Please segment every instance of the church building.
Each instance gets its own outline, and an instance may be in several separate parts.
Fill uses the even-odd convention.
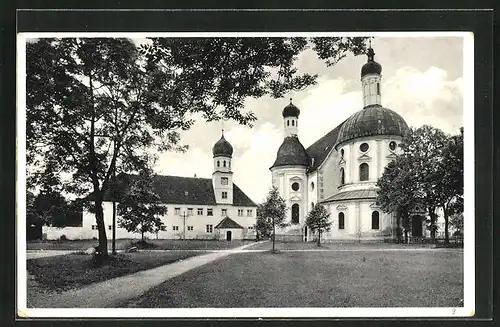
[[[256,212],[257,206],[233,181],[232,163],[233,148],[223,135],[212,148],[213,156],[213,171],[212,178],[185,177],[158,175],[154,175],[154,187],[162,203],[168,211],[162,218],[165,228],[157,234],[146,233],[147,238],[174,239],[213,239],[230,241],[236,239],[256,239]],[[83,212],[82,225],[78,227],[57,228],[44,226],[43,231],[45,239],[58,239],[63,235],[68,239],[87,239],[98,238],[98,231],[94,214],[89,212]],[[107,193],[103,204],[104,216],[108,239],[111,239],[113,215],[113,198]],[[140,238],[141,234],[128,232],[117,225],[116,232],[116,238]],[[134,178],[133,175],[122,175],[123,179]]]
[[[381,93],[382,66],[374,60],[375,54],[370,45],[367,54],[367,62],[361,67],[361,83],[364,107],[352,115],[306,149],[299,140],[299,122],[300,110],[292,102],[283,109],[284,139],[278,150],[276,159],[270,169],[272,173],[272,184],[278,188],[280,195],[287,201],[289,226],[277,232],[277,239],[311,241],[313,237],[305,224],[306,217],[316,203],[321,203],[330,211],[331,231],[321,237],[326,240],[381,240],[395,235],[396,220],[394,215],[384,213],[376,203],[377,191],[376,182],[382,175],[386,166],[400,151],[398,145],[409,130],[407,123],[397,112],[382,106]],[[425,227],[425,221],[421,215],[415,215],[412,224],[412,236],[421,236]]]

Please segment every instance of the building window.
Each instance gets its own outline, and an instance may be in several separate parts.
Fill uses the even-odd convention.
[[[299,205],[297,204],[293,204],[292,207],[292,223],[294,224],[298,224],[299,222]]]
[[[380,89],[380,83],[377,83],[377,95],[380,95],[381,94]]]
[[[310,185],[311,191],[314,191],[315,186],[314,182],[311,182]]]
[[[251,209],[247,209],[247,216],[252,217],[253,215],[253,210]]]
[[[178,231],[179,230],[179,226],[171,226],[173,227],[173,231]]]
[[[361,152],[365,152],[368,151],[369,147],[368,143],[362,143],[359,148]]]
[[[221,185],[228,185],[228,177],[221,177]]]
[[[345,157],[344,156],[344,149],[341,149],[340,154],[341,154],[341,158]]]
[[[377,230],[379,229],[379,213],[378,211],[374,211],[372,214],[372,229]]]
[[[394,151],[396,148],[396,143],[395,141],[391,141],[389,144],[389,146],[390,150]]]
[[[340,184],[343,185],[345,184],[345,173],[344,168],[341,168],[340,171]]]
[[[193,208],[188,208],[188,215],[193,215]]]
[[[292,120],[292,126],[294,126],[294,120]]]
[[[187,226],[187,230],[189,231],[193,231],[194,230],[193,226]]]
[[[165,206],[165,215],[169,214],[168,213],[168,208],[169,207]]]
[[[112,230],[112,225],[108,225],[108,230]]]
[[[91,228],[92,230],[96,230],[97,229],[97,225],[92,225]]]
[[[180,208],[174,208],[174,211],[175,215],[180,215]]]
[[[198,216],[199,215],[203,215],[203,208],[198,208],[197,211]]]
[[[254,226],[249,226],[248,228],[249,230],[253,230],[254,228]]]
[[[227,199],[227,192],[226,191],[222,191],[222,199]]]
[[[359,167],[359,180],[361,181],[365,181],[369,180],[369,167],[367,163],[362,163]]]
[[[298,182],[294,182],[291,186],[293,191],[298,191],[300,187],[300,184]]]
[[[226,167],[226,160],[224,160],[223,163],[223,167]]]
[[[213,208],[207,208],[207,216],[213,216]]]
[[[209,224],[210,225],[206,225],[206,232],[208,233],[212,233],[213,231],[213,225]]]
[[[231,161],[228,161],[228,168],[231,168]]]
[[[238,216],[243,216],[243,211],[244,213],[243,209],[238,209]]]
[[[290,122],[291,121],[287,120],[287,126],[290,126]]]
[[[221,209],[221,215],[223,216],[227,216],[227,209]]]
[[[345,227],[345,217],[343,212],[340,212],[338,215],[338,229],[344,229]]]
[[[217,163],[217,167],[220,167],[220,161],[218,159]]]

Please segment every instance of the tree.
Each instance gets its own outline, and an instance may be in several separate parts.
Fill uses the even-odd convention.
[[[463,189],[464,185],[463,178],[463,129],[461,129],[461,134],[450,136],[442,150],[442,156],[439,167],[441,178],[437,186],[440,197],[440,206],[442,207],[445,221],[445,244],[449,244],[449,217],[452,215],[457,214],[463,211]]]
[[[261,226],[258,228],[262,228],[264,232],[269,231],[268,228],[272,226],[272,251],[275,252],[275,244],[276,226],[283,228],[289,225],[285,221],[287,208],[285,201],[279,194],[278,190],[274,185],[270,190],[266,198],[265,202],[259,205],[259,209],[257,213],[257,226]]]
[[[414,170],[413,162],[409,156],[400,155],[386,167],[382,176],[378,179],[377,184],[379,189],[376,202],[380,205],[382,210],[387,213],[396,213],[397,226],[396,233],[398,242],[401,242],[401,225],[403,225],[406,244],[408,240],[408,233],[410,214],[411,209],[418,201],[417,184],[416,179],[418,175]]]
[[[438,185],[443,182],[442,168],[440,170],[440,164],[442,160],[442,152],[448,137],[444,132],[437,128],[428,125],[424,125],[418,128],[412,128],[410,132],[404,137],[401,146],[404,154],[409,157],[412,167],[412,173],[415,174],[414,179],[417,190],[417,198],[420,199],[422,204],[426,206],[430,219],[429,224],[429,228],[431,232],[431,241],[435,242],[436,222],[437,217],[436,210],[441,204],[441,187]]]
[[[318,232],[317,245],[319,248],[321,241],[321,234],[330,230],[330,226],[333,223],[329,220],[330,214],[322,204],[317,203],[309,213],[306,219],[306,224],[312,232]]]
[[[118,205],[118,225],[130,232],[141,234],[141,241],[144,242],[144,233],[158,233],[164,226],[160,217],[166,213],[166,208],[160,203],[160,199],[155,191],[153,181],[154,176],[151,171],[144,171],[138,176],[131,176],[138,178],[133,178],[127,191],[120,197],[120,201]]]
[[[268,95],[279,97],[292,90],[299,90],[315,83],[316,76],[307,74],[298,75],[295,65],[296,57],[311,44],[321,58],[332,65],[348,53],[361,54],[365,49],[365,38],[343,38],[321,39],[283,38],[155,38],[138,49],[130,40],[117,38],[41,38],[26,45],[27,164],[42,172],[47,162],[51,162],[58,173],[70,176],[63,182],[65,191],[81,196],[91,193],[99,236],[100,253],[107,257],[107,241],[102,208],[103,196],[108,190],[114,174],[142,171],[152,159],[151,151],[186,150],[180,143],[179,131],[189,129],[193,123],[193,115],[200,114],[208,121],[232,119],[241,124],[250,125],[257,119],[253,113],[243,111],[245,98]],[[40,183],[40,176],[34,172],[30,177],[35,185]]]

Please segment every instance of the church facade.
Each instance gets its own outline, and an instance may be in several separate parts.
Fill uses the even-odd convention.
[[[272,175],[272,184],[276,186],[290,209],[287,213],[290,226],[277,232],[277,238],[310,241],[315,237],[308,230],[305,224],[306,217],[316,203],[321,203],[329,210],[332,223],[330,232],[321,236],[326,240],[381,240],[395,235],[396,217],[392,214],[384,213],[376,203],[377,191],[376,182],[382,175],[387,164],[396,157],[400,150],[398,145],[409,130],[407,123],[397,112],[382,106],[381,97],[381,78],[382,66],[374,60],[374,50],[370,47],[367,54],[368,59],[361,69],[361,83],[364,107],[352,115],[306,149],[301,143],[299,137],[299,124],[300,110],[292,102],[283,109],[284,139],[277,152],[276,160],[270,168]],[[422,236],[425,229],[425,220],[422,215],[415,215],[412,224],[412,236]]]
[[[231,165],[233,152],[233,148],[223,135],[212,148],[213,156],[213,171],[212,178],[185,177],[173,176],[155,175],[153,181],[155,190],[167,211],[162,218],[165,228],[156,234],[147,233],[145,237],[164,239],[212,239],[229,241],[239,239],[256,239],[256,226],[257,205],[233,182],[233,174]],[[58,239],[63,235],[68,239],[87,239],[98,238],[98,231],[94,214],[89,212],[82,212],[82,226],[60,228],[44,226],[42,232],[46,239]],[[108,239],[111,239],[113,218],[113,198],[106,193],[103,205],[104,219]],[[140,238],[141,234],[128,232],[117,224],[116,233],[116,239],[131,238]],[[135,177],[132,175],[122,175],[121,179],[127,182]]]

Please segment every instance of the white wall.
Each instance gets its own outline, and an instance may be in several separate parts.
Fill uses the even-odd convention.
[[[213,239],[217,238],[215,227],[224,217],[222,215],[222,209],[227,209],[227,216],[239,224],[244,228],[244,238],[255,239],[256,207],[237,207],[230,205],[218,205],[214,206],[202,205],[185,205],[167,204],[167,214],[162,217],[167,230],[158,232],[158,238],[169,239],[182,239],[184,235],[184,222],[183,213],[188,213],[188,208],[193,208],[193,215],[186,217],[185,239]],[[91,225],[97,225],[94,214],[84,211],[82,227],[68,227],[60,229],[45,226],[41,233],[47,233],[47,239],[58,239],[63,234],[69,239],[87,239],[98,238],[98,233],[97,229],[93,230]],[[112,235],[112,202],[103,202],[104,221],[108,238]],[[141,238],[140,233],[129,233],[125,229],[117,227],[119,219],[117,216],[117,221],[116,238]],[[151,238],[156,238],[156,234],[146,233],[144,237]],[[207,216],[207,208],[212,208],[213,212],[213,216]],[[197,215],[197,208],[203,209],[203,215]],[[243,216],[238,216],[238,209],[243,209]],[[212,225],[212,232],[207,232],[207,225]],[[175,208],[180,208],[180,215],[175,214]],[[248,217],[247,210],[252,210],[252,215]],[[193,226],[193,231],[188,230],[188,226]],[[178,226],[178,230],[173,230],[173,226]]]

